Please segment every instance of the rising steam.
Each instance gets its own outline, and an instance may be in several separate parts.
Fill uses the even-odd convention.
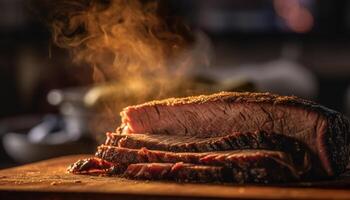
[[[71,1],[65,1],[55,2],[49,17],[54,41],[58,46],[69,49],[72,53],[74,62],[90,64],[94,72],[93,77],[96,82],[113,81],[118,81],[126,86],[131,85],[139,85],[158,86],[165,85],[170,75],[173,82],[174,80],[174,73],[182,72],[192,62],[190,54],[186,57],[184,53],[191,43],[192,39],[188,31],[185,26],[181,26],[177,23],[170,25],[164,16],[160,16],[159,2],[155,1],[123,0],[115,0],[105,1],[99,0]],[[181,62],[177,61],[181,58]]]
[[[119,110],[124,106],[156,98],[179,95],[179,87],[182,93],[187,87],[183,75],[192,65],[207,64],[206,52],[202,47],[199,51],[193,51],[194,38],[188,28],[174,18],[161,15],[161,1],[129,0],[62,0],[58,1],[44,0],[37,0],[36,5],[42,6],[41,13],[45,17],[52,32],[53,40],[57,46],[68,49],[71,53],[74,62],[91,66],[93,70],[93,78],[96,83],[115,82],[113,86],[103,90],[92,90],[90,97],[102,96],[107,94],[105,99],[112,99],[112,101],[102,103],[106,109],[102,112],[104,116],[108,115],[108,119],[117,119]],[[116,94],[118,98],[109,98],[111,93]],[[89,98],[93,103],[95,98]]]

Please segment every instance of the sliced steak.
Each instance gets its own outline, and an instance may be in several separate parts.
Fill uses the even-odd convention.
[[[179,152],[197,152],[220,151],[229,150],[252,149],[260,149],[281,150],[286,148],[290,149],[289,152],[297,151],[303,148],[295,139],[279,134],[269,133],[262,131],[256,131],[252,133],[250,132],[243,133],[237,132],[223,136],[211,137],[207,138],[192,136],[176,136],[149,134],[131,134],[123,135],[116,133],[106,133],[107,137],[105,144],[106,145],[116,146],[137,149],[144,147],[153,150],[159,150]]]
[[[67,170],[69,173],[78,174],[100,175],[115,175],[123,173],[127,167],[127,165],[122,165],[118,163],[112,163],[99,158],[93,157],[92,158],[88,158],[79,160],[69,166]]]
[[[126,107],[121,113],[122,119],[121,131],[126,134],[137,133],[164,134],[171,135],[204,137],[225,136],[234,132],[253,132],[257,130],[261,130],[270,133],[280,133],[296,139],[306,145],[321,163],[320,168],[329,176],[337,175],[345,170],[349,157],[349,122],[344,116],[337,112],[319,105],[315,103],[292,96],[280,96],[267,93],[239,93],[223,92],[217,94],[183,98],[173,98],[160,101],[154,101],[139,105]]]
[[[157,150],[177,152],[199,152],[222,151],[234,150],[251,149],[279,150],[293,155],[293,160],[296,165],[304,168],[305,170],[311,167],[310,160],[310,156],[306,148],[294,139],[280,134],[269,133],[262,131],[257,131],[253,133],[248,132],[246,133],[233,133],[225,136],[221,136],[206,138],[200,138],[193,136],[174,136],[154,134],[131,134],[123,135],[116,133],[106,133],[107,137],[105,145],[115,146],[134,149],[140,149],[144,147],[150,150]]]
[[[236,169],[232,169],[224,167],[200,165],[191,164],[183,163],[140,163],[136,164],[130,164],[124,174],[126,177],[136,179],[159,180],[173,180],[181,182],[220,182],[243,183],[265,183],[284,182],[291,181],[295,180],[295,177],[291,176],[290,173],[286,172],[282,174],[278,174],[278,172],[274,172],[270,169],[264,168]]]
[[[180,163],[139,163],[137,164],[130,164],[124,174],[126,177],[136,179],[159,180],[173,180],[181,182],[238,182],[242,183],[249,180],[233,180],[232,171],[228,169],[223,167],[211,166],[199,165]]]
[[[273,169],[269,169],[265,167],[256,168],[232,169],[224,167],[200,165],[181,163],[139,163],[137,164],[130,164],[124,174],[126,177],[136,179],[159,180],[173,180],[181,182],[219,182],[242,183],[269,183],[295,181],[295,177],[291,175],[288,171],[283,171],[281,174],[280,171],[275,172]]]
[[[137,150],[103,145],[98,147],[98,149],[95,155],[98,157],[115,164],[127,165],[139,163],[174,163],[181,162],[191,164],[214,166],[220,166],[229,168],[236,172],[233,176],[243,176],[241,172],[243,171],[248,173],[251,169],[262,169],[267,172],[274,173],[278,176],[282,177],[286,174],[289,174],[294,179],[298,179],[304,172],[296,169],[290,157],[285,153],[276,151],[258,150],[225,151],[198,153],[178,153],[163,151],[148,150],[144,148]]]

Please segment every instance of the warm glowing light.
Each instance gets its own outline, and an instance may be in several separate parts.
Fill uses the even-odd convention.
[[[277,13],[285,22],[289,28],[293,31],[298,33],[302,33],[309,32],[313,27],[314,23],[314,19],[310,11],[302,5],[300,4],[299,0],[274,0],[274,7]]]

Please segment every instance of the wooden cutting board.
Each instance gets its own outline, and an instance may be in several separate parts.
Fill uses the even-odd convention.
[[[68,165],[81,158],[88,157],[88,155],[76,155],[57,158],[39,162],[14,168],[6,169],[0,171],[0,199],[80,199],[96,199],[100,200],[109,199],[180,199],[220,199],[323,199],[350,199],[350,191],[345,188],[350,188],[350,177],[344,177],[338,180],[314,183],[305,183],[293,186],[289,185],[279,186],[254,186],[206,184],[182,184],[170,182],[137,181],[120,178],[77,175],[67,174],[65,171]]]

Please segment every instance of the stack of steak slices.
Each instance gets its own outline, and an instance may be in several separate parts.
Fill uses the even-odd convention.
[[[349,122],[342,114],[319,105],[293,96],[280,96],[267,93],[244,93],[222,92],[216,94],[182,98],[174,98],[158,101],[154,101],[125,108],[121,113],[122,123],[115,133],[107,133],[105,144],[99,146],[94,158],[79,161],[70,167],[69,171],[76,174],[94,172],[121,175],[129,178],[205,182],[263,183],[296,181],[307,179],[316,179],[334,177],[344,172],[349,159]]]

